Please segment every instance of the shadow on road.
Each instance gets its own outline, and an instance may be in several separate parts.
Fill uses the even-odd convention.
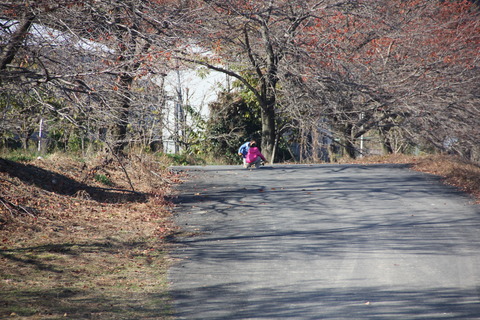
[[[303,290],[300,282],[298,290],[293,293],[289,287],[275,287],[257,288],[254,292],[238,290],[246,284],[240,283],[228,283],[219,285],[196,288],[189,292],[178,291],[172,293],[180,302],[176,308],[181,311],[178,315],[183,319],[204,319],[195,315],[208,315],[210,320],[231,319],[301,319],[306,320],[329,319],[407,319],[411,320],[420,319],[436,320],[441,319],[477,319],[479,310],[476,290],[460,290],[456,288],[444,288],[408,290],[396,290],[390,287],[323,288],[318,290]],[[224,307],[229,309],[228,316],[226,319]],[[319,307],[312,310],[312,304]],[[221,299],[228,296],[228,300]]]
[[[480,212],[478,206],[469,206],[467,197],[453,188],[442,185],[437,177],[410,171],[403,165],[337,165],[295,166],[291,165],[250,171],[231,167],[210,167],[190,172],[192,179],[183,185],[176,200],[176,220],[182,231],[191,231],[191,236],[183,234],[175,239],[177,250],[174,256],[179,262],[171,271],[172,293],[180,319],[446,319],[474,319],[480,312],[478,286],[473,279],[478,279],[475,265],[480,259],[478,252],[480,245]],[[473,284],[465,285],[467,277],[472,277]]]

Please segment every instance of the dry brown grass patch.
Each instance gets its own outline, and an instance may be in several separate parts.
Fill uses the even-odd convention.
[[[7,317],[27,319],[168,319],[170,310],[167,292],[166,273],[169,262],[166,255],[166,238],[175,230],[170,220],[169,203],[165,196],[169,194],[169,187],[178,179],[153,158],[138,158],[123,159],[121,165],[115,160],[110,161],[103,156],[83,164],[62,155],[21,164],[3,161],[0,165],[0,232],[0,318]],[[96,173],[106,177],[110,183],[106,185],[95,178]],[[134,186],[135,192],[131,191],[130,183]]]
[[[474,196],[480,204],[480,167],[473,163],[464,160],[458,157],[442,155],[436,155],[438,156],[423,157],[414,162],[412,168],[415,170],[436,175],[443,177],[445,183],[456,187],[461,190]]]

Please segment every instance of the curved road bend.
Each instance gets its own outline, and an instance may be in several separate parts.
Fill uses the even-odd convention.
[[[466,196],[439,182],[438,178],[412,171],[400,165],[277,165],[250,171],[237,166],[182,167],[177,169],[189,171],[190,180],[179,187],[175,219],[184,234],[177,237],[173,257],[176,261],[169,272],[173,307],[177,319],[350,319],[480,319],[480,208]]]

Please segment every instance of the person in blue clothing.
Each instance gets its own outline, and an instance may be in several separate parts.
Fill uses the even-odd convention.
[[[257,142],[253,140],[246,142],[240,146],[239,151],[238,149],[238,153],[243,159],[243,165],[246,169],[247,166],[246,157],[251,144],[255,144]]]

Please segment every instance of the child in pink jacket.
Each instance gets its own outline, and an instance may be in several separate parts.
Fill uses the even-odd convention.
[[[265,158],[261,153],[256,145],[256,143],[251,143],[247,154],[246,157],[247,168],[254,166],[258,169],[260,165],[262,160],[266,162]]]

